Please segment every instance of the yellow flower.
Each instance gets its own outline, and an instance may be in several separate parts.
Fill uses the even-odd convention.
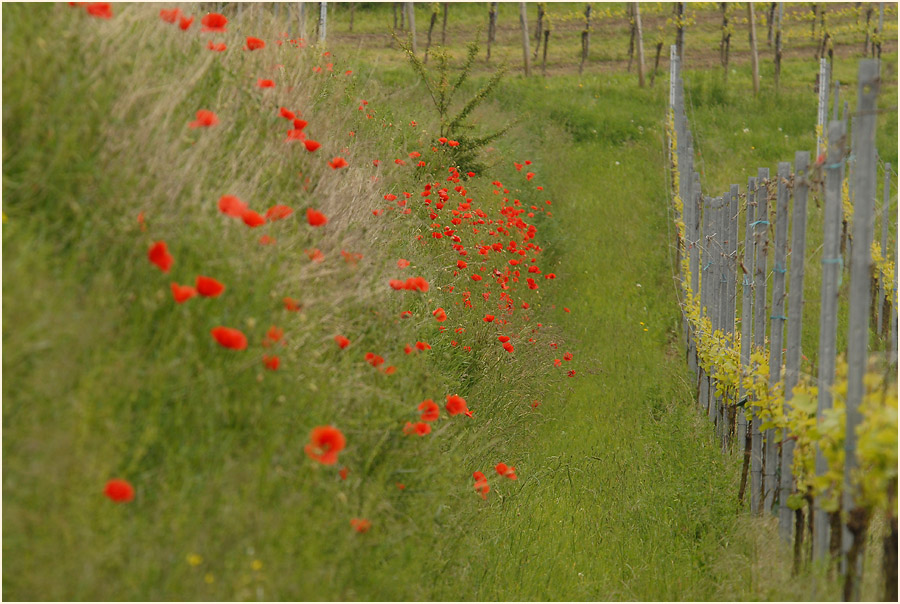
[[[199,555],[195,553],[191,553],[186,558],[188,563],[192,566],[197,566],[203,563],[203,558]]]
[[[263,564],[260,560],[256,559],[251,564],[251,568],[255,571],[259,571],[263,568]]]
[[[208,584],[212,584],[215,580],[213,575],[211,574],[213,573],[207,573],[204,578],[204,581]]]

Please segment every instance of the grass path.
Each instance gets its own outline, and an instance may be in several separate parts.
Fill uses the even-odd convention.
[[[571,314],[558,313],[576,354],[577,375],[564,397],[544,402],[548,420],[523,450],[522,490],[503,504],[500,523],[491,518],[481,528],[481,548],[473,551],[471,591],[460,593],[458,584],[437,596],[498,600],[594,600],[598,599],[679,600],[774,596],[775,576],[760,584],[753,580],[756,554],[752,540],[739,534],[735,498],[739,468],[736,458],[723,457],[713,446],[711,428],[695,412],[678,341],[679,318],[671,276],[663,140],[659,116],[663,111],[661,91],[638,91],[625,85],[609,87],[594,79],[580,86],[574,78],[556,78],[551,84],[511,82],[501,94],[502,103],[515,113],[530,112],[528,120],[539,141],[538,178],[544,178],[555,208],[562,285],[554,301],[572,308]],[[579,142],[571,121],[581,118],[580,130],[604,130],[612,120],[635,136],[624,142],[612,138]],[[565,115],[567,134],[553,118]]]

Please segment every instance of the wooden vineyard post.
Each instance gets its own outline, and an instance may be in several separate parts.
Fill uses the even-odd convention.
[[[588,58],[589,53],[590,41],[591,15],[592,7],[591,3],[587,3],[584,14],[585,16],[585,26],[582,32],[581,37],[582,48],[581,61],[579,67],[579,74],[583,73],[584,65]]]
[[[712,229],[712,199],[706,196],[702,196],[702,214],[703,226],[701,238],[703,243],[701,260],[703,265],[700,286],[701,290],[701,317],[709,317],[708,309],[711,307],[712,273],[710,269],[713,264],[712,257],[712,247],[710,233]],[[699,400],[701,411],[710,414],[709,385],[709,377],[705,369],[701,369],[699,381]],[[697,338],[707,338],[712,335],[700,332]]]
[[[741,343],[740,360],[742,377],[749,371],[753,334],[753,313],[752,308],[753,298],[754,258],[755,249],[753,231],[754,210],[755,206],[754,195],[756,187],[756,181],[755,177],[749,177],[746,196],[744,253],[742,265],[742,300]],[[738,397],[738,402],[741,406],[738,411],[737,424],[738,444],[744,443],[744,458],[739,497],[739,502],[743,503],[744,492],[746,488],[747,476],[750,460],[752,439],[749,430],[750,426],[746,416],[746,409],[750,407],[749,402],[749,394],[745,391],[741,380]]]
[[[438,14],[438,3],[432,3],[432,12],[429,26],[426,46],[423,63],[427,65],[428,56],[432,40],[432,36],[434,27],[436,23]]]
[[[819,82],[819,90],[817,132],[817,142],[816,151],[817,157],[823,152],[826,144],[824,136],[824,127],[827,114],[828,84],[828,66],[826,58],[820,59]]]
[[[537,3],[536,35],[536,44],[533,57],[536,60],[538,56],[543,36],[543,18],[545,14],[545,8],[544,3]]]
[[[886,162],[884,170],[884,177],[881,232],[881,254],[886,260],[890,258],[890,254],[887,249],[888,233],[888,226],[890,219],[889,209],[890,207],[890,164]],[[876,299],[876,331],[881,338],[883,332],[883,313],[885,302],[885,287],[884,280],[886,275],[879,273],[878,280],[878,293]]]
[[[446,46],[446,35],[448,16],[448,3],[444,1],[443,6],[442,31],[441,42],[442,46]]]
[[[714,259],[712,270],[712,288],[714,298],[711,305],[712,332],[714,334],[722,329],[723,322],[724,274],[723,266],[724,258],[724,208],[728,202],[727,194],[714,199],[715,206],[713,220],[713,231],[714,245],[713,249]],[[722,397],[717,394],[717,380],[710,379],[710,418],[716,428],[716,434],[720,435],[722,423],[721,419],[722,413]]]
[[[768,254],[768,186],[769,172],[768,168],[758,168],[756,200],[757,204],[754,223],[756,239],[755,240],[756,254],[754,276],[755,291],[754,310],[754,348],[758,350],[764,349],[766,332],[766,277]],[[758,413],[754,411],[751,430],[752,436],[751,481],[751,513],[759,514],[761,510],[763,481],[763,453],[761,423]]]
[[[856,453],[857,436],[856,428],[862,420],[859,408],[864,392],[863,377],[867,369],[870,292],[872,261],[871,249],[874,233],[874,204],[876,188],[876,160],[875,153],[876,101],[879,88],[879,62],[876,58],[860,62],[856,122],[856,155],[855,182],[856,202],[854,207],[853,236],[854,243],[850,261],[850,296],[847,362],[848,366],[846,408],[845,458],[842,507],[848,514],[848,521],[842,524],[842,551],[846,564],[844,600],[859,600],[860,573],[867,521],[867,512],[856,504],[856,484],[853,479],[858,463]]]
[[[806,243],[806,221],[808,191],[807,174],[809,159],[809,152],[797,152],[795,158],[795,170],[793,196],[794,200],[792,225],[790,279],[784,385],[784,414],[788,415],[790,411],[790,402],[793,397],[793,389],[798,383],[801,353],[802,317],[805,249]],[[786,504],[794,489],[792,467],[795,441],[785,432],[782,443],[779,507],[779,527],[782,538],[787,542],[791,542],[793,510]]]
[[[777,195],[775,225],[774,263],[772,285],[772,303],[770,335],[769,374],[769,390],[773,390],[781,380],[782,354],[784,338],[785,314],[786,261],[787,253],[788,209],[789,195],[786,181],[790,176],[790,163],[780,162],[777,171]],[[775,438],[775,428],[768,428],[765,434],[764,512],[772,513],[777,486],[775,479],[778,462]]]
[[[644,63],[644,53],[642,27],[640,12],[639,3],[634,3],[634,13],[638,62],[639,87],[644,88],[644,72],[645,68]]]
[[[832,108],[832,120],[837,120],[838,118],[839,103],[840,85],[840,81],[834,80],[834,88]]]
[[[754,95],[759,95],[759,68],[758,61],[757,42],[754,10],[752,2],[748,2],[749,37],[750,37],[751,56],[753,80]]]
[[[305,39],[306,37],[307,15],[306,17],[306,2],[298,2],[298,37],[301,39]]]
[[[683,242],[685,256],[688,260],[688,273],[691,269],[690,258],[692,251],[694,215],[697,209],[693,206],[693,150],[690,129],[685,130],[685,150],[683,159],[684,165],[679,164],[680,183],[683,183],[681,196],[683,209],[684,235]],[[694,337],[690,322],[685,315],[684,322],[684,328],[686,335],[686,352],[689,369],[696,371],[693,351],[695,346]],[[685,281],[687,276],[682,273],[683,290],[693,292],[690,281]],[[679,266],[683,265],[683,261]]]
[[[684,2],[675,2],[676,22],[676,46],[679,59],[683,65],[684,55]]]
[[[520,11],[520,24],[522,32],[523,65],[524,66],[525,78],[530,77],[530,60],[529,37],[527,26],[526,3],[520,1],[519,5]]]
[[[317,43],[323,43],[326,41],[327,27],[327,2],[322,2],[318,4],[320,8],[319,15],[317,33]]]
[[[725,276],[727,279],[725,305],[725,332],[732,335],[732,346],[735,342],[736,293],[737,259],[738,241],[739,186],[735,184],[730,186],[730,202],[726,210],[727,223],[726,236],[727,245],[726,250]],[[736,410],[737,392],[730,392],[732,400],[724,415],[725,423],[723,442],[723,452],[727,452],[731,445],[732,434],[731,430],[734,423],[734,414]]]
[[[774,80],[776,92],[777,93],[779,89],[782,57],[782,34],[784,2],[779,2],[776,22],[775,45],[775,63]]]
[[[842,204],[841,193],[843,174],[843,158],[846,133],[845,121],[832,121],[829,126],[829,145],[825,168],[824,235],[823,245],[820,320],[818,359],[818,377],[817,422],[821,422],[826,411],[832,408],[832,387],[835,375],[836,339],[838,303],[838,287],[843,262],[840,252],[840,231]],[[823,559],[828,552],[830,529],[829,515],[822,507],[822,495],[814,500],[813,523],[813,558]],[[816,476],[823,476],[828,470],[827,462],[817,442],[815,468]]]
[[[490,2],[489,19],[488,26],[486,60],[490,62],[491,56],[491,46],[495,38],[495,36],[498,2]]]
[[[415,21],[415,11],[414,2],[406,2],[407,17],[411,39],[412,47],[412,51],[414,55],[417,54],[416,28]]]

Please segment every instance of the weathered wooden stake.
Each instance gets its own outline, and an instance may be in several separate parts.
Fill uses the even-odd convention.
[[[487,49],[486,60],[490,62],[491,56],[491,46],[494,41],[497,15],[497,2],[490,2],[489,17],[487,40]]]
[[[794,193],[791,247],[790,280],[787,329],[786,362],[784,380],[784,415],[790,414],[790,402],[793,397],[793,389],[798,382],[801,356],[802,311],[803,305],[804,261],[805,256],[808,188],[807,173],[809,162],[809,152],[797,152],[795,156]],[[794,511],[788,507],[787,502],[794,489],[792,468],[795,443],[786,429],[782,441],[779,505],[779,527],[782,538],[787,542],[791,542]]]
[[[519,5],[520,9],[520,24],[522,32],[523,65],[524,66],[525,78],[530,77],[530,60],[529,37],[527,26],[526,3],[520,1]]]
[[[774,79],[776,94],[779,90],[782,56],[782,28],[784,3],[779,1],[776,22],[775,47],[775,64]]]
[[[446,46],[446,35],[448,16],[448,3],[444,1],[443,6],[442,33],[441,42],[442,46]]]
[[[840,252],[840,232],[842,205],[843,157],[846,140],[846,123],[840,120],[830,122],[828,137],[829,148],[825,168],[824,229],[818,361],[818,377],[817,422],[821,422],[826,411],[832,408],[833,402],[831,390],[835,375],[836,339],[838,300],[838,288],[843,262]],[[813,543],[813,558],[823,559],[828,551],[830,539],[830,515],[821,506],[822,497],[817,497],[814,502]],[[822,476],[827,472],[828,464],[817,443],[815,464],[816,476]]]
[[[751,56],[753,79],[754,95],[758,95],[760,86],[759,81],[759,71],[757,45],[755,18],[753,2],[748,2],[749,37],[750,37]]]
[[[639,86],[644,88],[644,73],[645,69],[644,62],[644,53],[642,27],[639,3],[634,3],[634,12],[636,36],[636,40],[638,59],[638,66]]]
[[[684,57],[684,3],[682,2],[675,3],[676,23],[676,46],[679,59],[683,65]]]
[[[711,317],[709,310],[712,305],[713,278],[711,269],[714,263],[711,237],[713,221],[712,199],[706,196],[702,196],[702,215],[703,227],[701,236],[702,244],[702,256],[701,260],[703,265],[700,285],[701,299],[701,316]],[[708,374],[704,368],[700,374],[699,387],[700,409],[709,416],[710,410],[709,386],[710,382]],[[711,333],[700,333],[697,338],[711,338]]]
[[[581,61],[579,67],[579,74],[583,73],[584,65],[588,58],[590,45],[591,13],[592,7],[591,3],[587,3],[585,10],[585,26],[582,32],[581,40],[582,44],[582,50]]]
[[[788,213],[789,194],[786,181],[790,176],[790,163],[780,162],[777,171],[777,197],[775,223],[775,242],[772,287],[772,303],[770,335],[769,374],[769,389],[773,390],[781,379],[783,353],[785,314],[785,301]],[[777,488],[776,477],[776,469],[778,465],[775,430],[771,428],[765,432],[764,512],[772,513]]]
[[[864,392],[863,378],[867,365],[871,272],[872,267],[871,246],[874,234],[874,206],[876,187],[876,160],[875,153],[876,103],[879,86],[879,62],[876,58],[861,61],[859,69],[858,100],[856,116],[856,159],[855,178],[856,202],[854,206],[853,235],[854,242],[850,270],[850,299],[847,361],[848,367],[846,407],[845,461],[842,506],[850,515],[849,520],[843,524],[842,552],[846,559],[845,599],[858,600],[862,560],[861,549],[864,545],[864,524],[860,527],[856,517],[863,513],[856,508],[857,485],[852,479],[858,465],[856,450],[857,439],[856,430],[862,419],[859,408]]]
[[[544,32],[544,43],[542,59],[542,76],[546,77],[546,63],[549,41],[550,34],[550,30],[546,29]]]
[[[753,225],[755,206],[754,195],[756,187],[756,181],[755,177],[749,177],[746,196],[744,254],[741,266],[742,279],[741,336],[741,348],[740,355],[742,376],[749,371],[753,334],[753,314],[752,309],[755,250],[753,232]],[[738,403],[742,405],[738,412],[737,423],[737,443],[743,443],[746,438],[748,424],[745,411],[749,406],[747,401],[748,395],[745,391],[741,382],[738,397]],[[746,482],[746,459],[745,470],[742,477],[742,492]]]
[[[758,168],[756,200],[757,204],[754,224],[756,237],[755,241],[756,253],[754,277],[755,291],[754,309],[755,313],[754,348],[764,349],[766,332],[766,278],[768,255],[768,186],[769,172],[768,168]],[[758,414],[754,411],[752,425],[751,494],[751,513],[758,514],[762,511],[763,479],[763,435],[760,429],[761,421]]]
[[[412,44],[412,50],[413,54],[417,54],[416,26],[415,23],[415,11],[414,2],[408,2],[406,5],[407,17],[409,28]]]
[[[317,33],[317,43],[323,43],[326,41],[327,25],[327,2],[319,2],[320,10]]]
[[[730,202],[727,208],[727,222],[726,237],[727,241],[726,254],[726,269],[725,274],[727,281],[725,308],[725,324],[724,329],[726,333],[735,334],[736,304],[738,235],[739,197],[739,186],[735,184],[730,187]],[[737,391],[732,391],[730,395],[731,399],[726,410],[725,419],[725,428],[723,442],[723,451],[727,451],[731,447],[732,431],[737,400]]]

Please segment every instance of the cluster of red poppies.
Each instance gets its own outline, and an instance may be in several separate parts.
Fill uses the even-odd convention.
[[[384,194],[386,205],[373,211],[373,216],[384,216],[396,209],[400,215],[411,215],[415,209],[428,224],[429,237],[417,235],[420,245],[446,245],[459,259],[446,269],[447,274],[482,288],[481,297],[487,306],[481,320],[500,331],[496,339],[504,351],[511,355],[516,351],[512,339],[525,338],[530,345],[536,343],[524,324],[530,323],[533,301],[527,300],[539,286],[533,275],[555,280],[555,273],[542,273],[537,260],[543,250],[535,241],[537,226],[527,221],[539,215],[552,216],[550,210],[520,201],[498,180],[493,181],[493,190],[478,203],[458,167],[449,166],[444,181],[429,178],[417,188],[421,204],[412,203],[415,195],[408,192]],[[260,214],[235,195],[222,195],[217,204],[222,215],[241,220],[249,229],[292,217],[294,208],[277,204]],[[304,451],[312,459],[324,465],[334,465],[347,444],[343,433],[332,425],[314,427]],[[213,278],[200,275],[193,286],[171,283],[172,295],[178,305],[195,296],[216,297],[223,293],[226,286]],[[280,106],[277,114],[291,123],[285,143],[303,142],[307,153],[316,153],[323,145],[307,136],[308,121],[303,119],[300,112]],[[440,419],[440,407],[430,398],[418,404],[419,422],[406,422],[402,433],[424,437],[432,432],[432,423]],[[210,333],[221,347],[244,351],[248,345],[246,334],[232,327],[217,326]],[[156,241],[148,252],[148,259],[166,274],[175,263],[164,241]],[[389,280],[391,289],[427,293],[431,286],[423,276]],[[444,408],[449,416],[474,416],[463,396],[447,394]],[[117,501],[128,501],[135,495],[130,485],[121,480],[109,482],[106,495]],[[215,127],[220,119],[212,110],[200,109],[188,126],[193,129]],[[366,352],[364,361],[385,375],[392,375],[398,369],[375,352]],[[224,32],[228,19],[213,12],[202,18],[203,32]],[[177,9],[159,11],[163,21],[188,29],[193,21]],[[443,146],[456,147],[461,143],[440,136],[430,150],[437,163],[442,163]],[[272,325],[261,343],[266,350],[283,341],[284,331]],[[324,227],[329,219],[321,212],[312,207],[306,209],[306,221],[310,227]],[[475,489],[485,500],[490,489],[485,474],[475,471]],[[448,312],[442,306],[431,311],[440,332],[445,334]],[[465,288],[453,305],[474,310],[471,289]],[[421,151],[410,151],[405,155],[416,163],[408,169],[425,168],[428,164]],[[404,348],[405,355],[432,350],[428,342],[419,341]],[[500,462],[495,468],[499,476],[516,480],[515,468]],[[265,368],[274,371],[280,368],[279,356],[267,353],[262,358]],[[333,171],[349,167],[351,163],[340,155],[326,162]],[[244,50],[253,51],[266,48],[265,40],[249,36]],[[284,309],[293,313],[303,308],[294,298],[283,297]],[[369,520],[355,518],[350,522],[360,534],[370,529]],[[351,340],[341,334],[333,337],[341,351],[351,346]],[[316,248],[305,251],[312,262],[325,261],[322,252]],[[355,264],[363,255],[340,250],[347,264]],[[374,120],[375,112],[364,99],[358,107]],[[261,88],[274,88],[274,81],[261,79],[256,84]],[[276,241],[266,233],[258,243],[271,246]],[[403,257],[395,263],[400,271],[412,265]],[[453,332],[460,339],[467,337],[464,327],[456,327]],[[455,283],[437,288],[454,295]],[[513,164],[519,172],[532,161]],[[342,466],[338,474],[345,480],[349,469]],[[529,330],[532,336],[543,326],[539,322]],[[394,158],[394,165],[407,166],[405,159]],[[527,171],[524,182],[532,181],[536,173]],[[400,318],[411,318],[413,312],[402,311]],[[472,343],[461,347],[465,353],[472,352]],[[565,353],[562,359],[572,361],[572,353]],[[477,175],[470,171],[464,176],[470,180]],[[456,339],[449,340],[452,347],[461,345]],[[375,158],[371,164],[377,168],[381,162]],[[138,220],[145,229],[142,212]],[[535,401],[529,405],[535,409],[539,403]],[[520,314],[522,323],[513,320]]]

